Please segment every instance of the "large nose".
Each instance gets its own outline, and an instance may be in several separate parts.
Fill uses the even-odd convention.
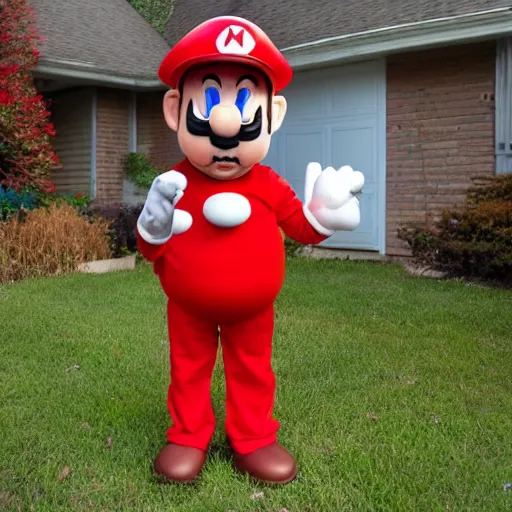
[[[240,130],[242,120],[240,110],[234,105],[216,105],[211,111],[209,120],[211,128],[216,135],[223,137],[230,138],[236,136]]]

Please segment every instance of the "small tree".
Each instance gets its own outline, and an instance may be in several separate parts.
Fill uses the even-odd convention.
[[[128,0],[139,12],[159,33],[163,33],[166,24],[172,12],[173,4],[173,0]]]
[[[35,29],[33,10],[28,6],[28,0],[7,0],[0,9],[0,185],[19,191],[26,188],[30,188],[52,193],[54,187],[49,178],[51,168],[59,164],[59,159],[52,149],[50,139],[55,133],[46,103],[35,87],[32,74],[39,57],[37,44],[40,40]]]

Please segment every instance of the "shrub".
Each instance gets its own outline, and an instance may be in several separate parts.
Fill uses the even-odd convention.
[[[108,233],[108,225],[105,221],[97,220],[91,223],[77,212],[75,208],[67,204],[53,204],[46,208],[38,208],[27,212],[20,210],[19,214],[5,222],[0,223],[0,282],[15,281],[29,277],[53,275],[75,271],[81,263],[98,259],[111,258]]]
[[[415,259],[419,262],[453,276],[470,277],[498,280],[506,284],[512,284],[512,175],[501,175],[493,177],[476,180],[474,186],[468,190],[466,204],[459,210],[443,210],[440,220],[432,227],[419,224],[408,224],[399,228],[398,236],[407,242]]]
[[[496,200],[512,201],[512,175],[508,174],[501,174],[503,175],[489,176],[481,178],[477,178],[473,180],[474,184],[467,192],[467,207],[475,207],[484,202]]]
[[[161,172],[153,167],[148,157],[142,153],[132,152],[126,156],[124,163],[125,176],[139,187],[145,189],[149,189],[153,181]]]
[[[75,208],[82,215],[86,216],[90,204],[90,200],[88,196],[81,194],[76,194],[72,195],[68,194],[56,194],[53,193],[49,194],[40,194],[38,204],[42,207],[48,207],[53,204],[66,204]]]
[[[32,74],[39,57],[37,44],[40,39],[35,30],[33,11],[28,5],[28,0],[9,0],[2,9],[0,20],[0,185],[19,191],[29,187],[45,191],[54,191],[54,186],[49,179],[50,169],[59,164],[59,159],[53,151],[50,142],[50,136],[55,135],[54,126],[49,122],[50,114],[42,95],[38,93],[33,83]]]
[[[8,189],[6,190],[0,187],[0,220],[2,221],[6,220],[16,213],[22,208],[26,210],[31,210],[35,208],[39,205],[37,194],[33,191],[27,190],[17,191],[13,189]]]
[[[116,257],[129,253],[133,253],[137,252],[136,223],[144,205],[138,205],[136,206],[125,206],[119,209],[118,213],[113,222],[110,224],[112,241],[111,246]]]
[[[6,189],[0,187],[0,221],[6,220],[22,209],[27,210],[32,210],[39,207],[48,207],[53,204],[67,204],[74,207],[79,213],[83,214],[86,212],[90,202],[89,197],[81,194],[77,194],[73,195],[37,192],[31,189],[25,189],[18,191],[10,188]]]
[[[111,207],[94,208],[89,210],[89,217],[94,218],[98,216],[106,221],[109,227],[110,245],[112,252],[114,258],[120,257],[137,252],[136,226],[137,220],[143,208],[143,204],[133,206]]]

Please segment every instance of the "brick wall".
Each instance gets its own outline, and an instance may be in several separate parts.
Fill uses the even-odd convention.
[[[150,159],[155,167],[162,170],[168,170],[175,164],[184,158],[178,146],[176,134],[167,125],[164,118],[162,109],[163,99],[165,92],[150,92],[137,94],[137,137],[138,151],[146,154]]]
[[[128,92],[114,89],[99,89],[97,100],[97,125],[96,170],[96,203],[114,205],[121,204],[123,197],[123,161],[129,149],[129,111],[130,97]]]
[[[471,176],[494,174],[494,101],[495,43],[482,43],[457,47],[440,49],[389,57],[387,72],[387,253],[391,255],[409,255],[407,245],[396,237],[397,226],[402,222],[436,220],[443,209],[462,204],[465,192],[471,184]]]

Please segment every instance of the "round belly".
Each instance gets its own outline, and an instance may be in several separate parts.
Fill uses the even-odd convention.
[[[159,273],[163,287],[169,299],[202,315],[213,318],[218,322],[249,316],[271,304],[279,293],[283,285],[285,270],[285,254],[282,236],[275,223],[256,227],[250,222],[235,229],[210,228],[203,230],[197,229],[176,237],[169,249]]]

